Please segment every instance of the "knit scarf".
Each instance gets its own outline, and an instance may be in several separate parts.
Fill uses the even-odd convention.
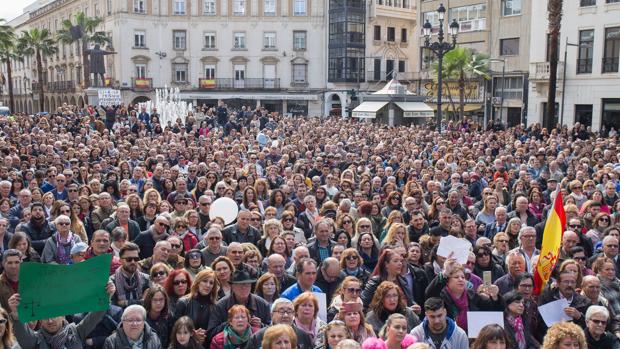
[[[122,267],[115,270],[115,285],[119,300],[127,300],[128,294],[135,292],[137,296],[137,299],[141,299],[142,287],[143,289],[142,280],[138,271],[136,274],[131,276],[129,280],[125,276],[122,271]]]
[[[70,251],[74,244],[75,244],[74,237],[73,233],[69,232],[66,239],[63,239],[61,235],[57,232],[54,236],[55,236],[56,246],[56,263],[63,265],[71,264]]]
[[[523,349],[526,348],[526,344],[524,332],[524,328],[523,321],[521,316],[514,317],[510,315],[507,318],[510,325],[513,329],[515,333],[515,339],[517,343],[519,349]]]
[[[231,328],[229,324],[223,329],[225,340],[224,349],[233,349],[245,346],[245,344],[249,341],[251,334],[252,336],[252,331],[250,326],[248,326],[244,333],[240,335]]]
[[[66,344],[72,342],[74,339],[74,335],[69,331],[69,327],[67,324],[66,320],[63,320],[63,327],[55,334],[51,334],[42,328],[39,332],[47,344],[48,343],[51,347],[51,349],[62,349],[66,347]]]
[[[457,312],[455,315],[455,320],[458,326],[467,331],[467,313],[469,309],[468,304],[468,298],[467,291],[464,291],[461,296],[457,298],[447,286],[445,289],[453,301],[456,307]]]

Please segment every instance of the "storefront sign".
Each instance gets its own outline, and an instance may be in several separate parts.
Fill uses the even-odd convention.
[[[464,85],[464,91],[465,103],[482,103],[483,101],[484,87],[482,81],[466,81]],[[453,102],[458,102],[460,97],[460,89],[458,81],[449,81],[447,82],[443,82],[442,97],[442,102],[450,102],[450,98]],[[438,84],[434,81],[427,81],[422,85],[420,94],[427,97],[429,101],[436,101],[437,97]]]

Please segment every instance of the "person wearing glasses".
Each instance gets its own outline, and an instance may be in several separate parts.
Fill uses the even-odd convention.
[[[49,238],[46,241],[41,258],[41,263],[50,263],[54,262],[58,264],[72,264],[70,252],[74,245],[82,241],[78,235],[74,234],[70,231],[70,227],[71,221],[69,217],[65,215],[60,215],[54,221],[57,231]]]
[[[203,255],[204,263],[206,265],[211,265],[216,258],[221,256],[225,256],[227,252],[227,247],[222,245],[222,234],[220,228],[216,227],[210,227],[207,231],[202,242],[197,245],[199,248],[202,244],[206,244],[206,246],[200,250]]]
[[[168,275],[164,283],[164,288],[169,299],[169,309],[171,314],[175,313],[176,309],[179,299],[188,294],[192,285],[192,281],[193,279],[187,271],[183,269],[173,269]]]
[[[121,262],[121,267],[117,269],[115,273],[110,277],[110,281],[117,287],[112,299],[113,304],[123,307],[134,304],[140,304],[143,293],[149,286],[149,276],[138,269],[140,259],[139,255],[140,249],[135,243],[127,242],[120,248],[119,255]]]
[[[519,242],[519,247],[512,250],[517,252],[521,254],[524,258],[526,262],[526,272],[532,272],[533,267],[531,262],[534,257],[540,254],[540,250],[536,249],[536,231],[534,227],[527,226],[521,228],[519,232],[518,238]]]
[[[121,324],[116,332],[106,339],[103,349],[130,348],[153,349],[163,349],[162,344],[158,336],[155,332],[146,322],[147,313],[144,307],[136,304],[128,307],[124,310]]]
[[[581,286],[581,294],[587,298],[591,302],[592,306],[602,306],[606,308],[610,315],[606,326],[606,330],[614,334],[620,339],[620,322],[613,307],[617,307],[617,302],[613,300],[614,304],[610,304],[610,301],[601,294],[601,282],[597,276],[588,275],[584,277]]]
[[[586,315],[586,323],[585,334],[588,348],[605,349],[616,349],[620,348],[620,341],[615,335],[610,332],[606,331],[607,324],[610,318],[610,313],[604,306],[593,305],[588,308]]]
[[[303,331],[298,328],[294,322],[295,308],[294,310],[293,302],[284,298],[277,298],[271,306],[271,326],[262,328],[252,335],[245,347],[245,349],[252,349],[259,348],[267,330],[274,325],[287,325],[292,327],[297,337],[297,349],[309,349],[313,347],[309,336]]]
[[[161,241],[167,239],[168,235],[167,231],[170,226],[169,220],[163,215],[158,215],[155,219],[154,224],[147,230],[141,233],[135,238],[134,243],[139,246],[140,250],[140,255],[141,259],[147,258],[152,256],[153,252],[156,242]]]

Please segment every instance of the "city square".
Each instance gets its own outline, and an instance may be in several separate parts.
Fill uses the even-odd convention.
[[[0,348],[111,348],[436,349],[620,349],[620,147],[617,140],[620,123],[620,1],[614,0],[327,0],[15,0],[0,7],[0,109]]]

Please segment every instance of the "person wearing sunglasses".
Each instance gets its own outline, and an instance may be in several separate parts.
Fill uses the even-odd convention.
[[[586,312],[586,325],[585,332],[588,348],[609,349],[618,348],[620,345],[616,336],[610,332],[606,331],[607,324],[610,319],[610,314],[606,307],[596,305],[591,305]]]
[[[77,235],[72,233],[70,229],[71,219],[65,215],[60,215],[55,219],[56,233],[46,240],[41,259],[41,263],[49,263],[54,262],[58,264],[72,264],[71,255],[71,249],[78,243],[82,242],[81,238]]]
[[[157,241],[165,240],[169,236],[167,232],[170,227],[169,219],[162,215],[158,215],[155,219],[154,223],[145,231],[140,233],[133,242],[140,247],[140,255],[141,259],[147,258],[152,256],[153,250]]]
[[[363,284],[360,280],[353,276],[347,276],[342,282],[339,287],[334,296],[332,301],[327,310],[327,321],[330,322],[334,319],[341,309],[342,304],[352,302],[361,302],[360,296],[361,294]]]
[[[133,304],[140,304],[144,292],[149,286],[149,275],[140,271],[138,262],[140,261],[139,253],[140,249],[135,243],[127,242],[120,248],[119,255],[121,259],[121,267],[117,269],[115,273],[111,276],[110,281],[116,285],[116,291],[112,298],[112,303],[123,308]]]

